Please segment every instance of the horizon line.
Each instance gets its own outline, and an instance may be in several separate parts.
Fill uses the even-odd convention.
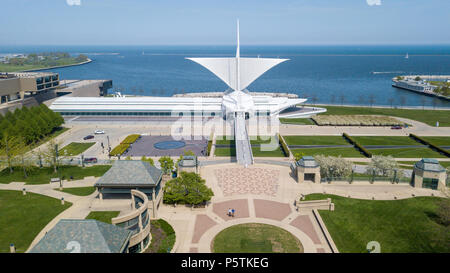
[[[240,46],[306,46],[450,46],[450,42],[446,43],[328,43],[306,44],[262,44],[264,43],[246,44]],[[234,44],[228,44],[0,44],[0,47],[5,46],[11,47],[18,46],[81,46],[131,46],[135,47],[140,46],[195,46],[237,46]]]

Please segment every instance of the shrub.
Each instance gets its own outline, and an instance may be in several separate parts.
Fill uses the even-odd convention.
[[[343,137],[353,145],[354,145],[356,149],[357,149],[365,156],[370,158],[371,156],[372,158],[372,153],[366,149],[361,145],[358,143],[346,133],[343,133]]]
[[[400,168],[398,164],[392,156],[391,156],[374,155],[371,160],[367,167],[366,172],[371,175],[374,174],[383,176],[388,177],[394,177],[396,170]],[[402,171],[398,171],[396,175],[396,178],[400,178],[404,175]]]
[[[111,156],[117,156],[121,155],[129,148],[129,144],[120,144],[116,146],[110,153]]]
[[[320,166],[320,172],[322,178],[343,177],[349,177],[352,172],[352,163],[339,157],[318,155],[314,157],[317,162]]]
[[[289,157],[290,153],[287,145],[284,140],[281,136],[280,134],[277,134],[278,139],[281,146],[281,149],[283,153],[286,156],[284,157]]]
[[[136,140],[140,138],[140,135],[138,134],[133,134],[128,136],[120,143],[123,144],[134,144],[132,143],[136,142]]]
[[[316,122],[317,125],[322,126],[386,126],[403,125],[403,123],[394,118],[387,116],[365,115],[319,115],[311,118]]]

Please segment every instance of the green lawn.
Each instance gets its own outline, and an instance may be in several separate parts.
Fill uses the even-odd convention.
[[[26,184],[42,184],[49,183],[51,178],[58,177],[58,173],[54,173],[53,168],[49,167],[45,167],[41,169],[37,167],[33,168],[29,173],[27,178],[24,178],[23,170],[19,167],[15,167],[12,175],[9,171],[9,167],[4,169],[0,172],[0,183],[21,182],[26,182]],[[66,166],[60,167],[59,173],[63,179],[68,179],[71,175],[74,180],[79,180],[85,177],[90,176],[100,177],[107,171],[110,169],[111,165],[95,165],[97,166],[86,167],[84,168],[76,166]]]
[[[94,187],[77,187],[73,188],[63,188],[62,192],[68,193],[73,195],[82,196],[87,196],[95,192],[96,188]],[[56,189],[59,190],[59,189],[60,188]]]
[[[157,220],[150,220],[152,238],[151,243],[148,249],[143,253],[166,253],[171,251],[175,243],[176,239],[176,235],[174,230],[171,225],[161,218]]]
[[[264,224],[250,223],[232,226],[221,231],[214,239],[212,245],[212,252],[217,253],[299,253],[303,253],[303,247],[298,239],[289,232],[285,230],[275,226]]]
[[[442,199],[435,197],[419,197],[400,200],[387,201],[354,199],[331,195],[313,194],[306,196],[306,200],[311,200],[331,198],[335,205],[335,211],[319,210],[320,214],[338,249],[341,253],[355,252],[359,253],[366,252],[366,246],[369,241],[376,241],[380,243],[382,253],[436,252],[450,252],[450,235],[449,228],[439,224],[435,221],[437,205]]]
[[[287,145],[351,145],[341,136],[283,136],[285,140]]]
[[[280,122],[283,124],[290,124],[307,125],[315,125],[314,121],[312,119],[308,118],[279,118]]]
[[[440,161],[440,165],[441,165],[445,168],[450,167],[450,161]]]
[[[261,136],[253,137],[255,136],[250,136],[250,143],[253,144],[265,144],[270,143],[273,141],[274,143],[278,143],[278,141],[275,136]],[[216,141],[216,145],[228,145],[233,146],[235,145],[235,141],[233,137],[231,136],[226,136],[228,137],[221,138],[217,138]]]
[[[10,243],[14,243],[16,247],[16,252],[25,252],[33,240],[44,227],[54,218],[63,211],[73,205],[66,201],[64,205],[61,205],[61,201],[57,199],[29,192],[24,196],[21,191],[0,190],[0,248],[0,252],[9,252]]]
[[[450,146],[450,137],[432,137],[428,136],[424,137],[421,136],[421,138],[428,141],[437,146]]]
[[[285,157],[284,153],[282,152],[280,147],[273,151],[263,151],[258,147],[252,147],[252,152],[254,157]],[[215,156],[233,157],[236,156],[236,151],[235,147],[228,147],[224,148],[216,148],[215,151]]]
[[[277,147],[277,149],[272,151],[262,151],[261,148],[256,147],[252,147],[252,152],[254,157],[285,157],[285,156],[280,147]]]
[[[120,211],[91,211],[89,214],[85,219],[92,219],[100,221],[106,223],[111,224],[111,219],[117,217],[120,213]]]
[[[420,145],[422,144],[418,142],[407,136],[352,136],[353,139],[360,144],[364,146],[367,145]]]
[[[386,156],[390,155],[397,158],[445,158],[447,157],[430,149],[425,147],[426,148],[398,148],[376,149],[367,149],[374,155],[382,155]]]
[[[441,127],[450,127],[450,112],[445,110],[438,110],[406,109],[383,108],[367,107],[356,107],[334,106],[324,106],[328,111],[319,115],[385,115],[401,117],[419,121],[427,124],[432,126],[436,126],[436,121],[439,121]]]
[[[291,151],[294,155],[297,153],[304,153],[304,155],[309,156],[321,155],[330,156],[334,156],[349,157],[353,158],[360,157],[365,157],[355,149],[353,148],[304,148],[302,149],[291,149]]]
[[[31,64],[18,65],[6,64],[0,63],[0,71],[3,72],[18,72],[28,70],[40,70],[51,67],[52,66],[57,66],[72,65],[82,63],[78,61],[77,62],[76,58],[65,58],[63,59],[56,60],[56,61],[55,65]]]
[[[78,155],[82,153],[91,147],[96,143],[94,142],[90,142],[82,143],[72,142],[64,147],[59,151],[61,155],[73,156]]]

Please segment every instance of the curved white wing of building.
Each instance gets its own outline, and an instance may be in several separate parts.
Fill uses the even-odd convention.
[[[254,81],[271,68],[290,59],[262,58],[239,58],[239,86],[237,86],[238,75],[237,68],[237,57],[231,58],[186,58],[199,64],[205,67],[223,81],[231,88],[235,90],[243,90],[249,86]]]

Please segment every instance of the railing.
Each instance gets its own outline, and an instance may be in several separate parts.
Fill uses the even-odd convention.
[[[251,146],[246,127],[245,122],[245,116],[243,112],[238,112],[236,116],[235,123],[235,137],[236,155],[238,163],[246,166],[247,165],[253,164],[253,156]]]

